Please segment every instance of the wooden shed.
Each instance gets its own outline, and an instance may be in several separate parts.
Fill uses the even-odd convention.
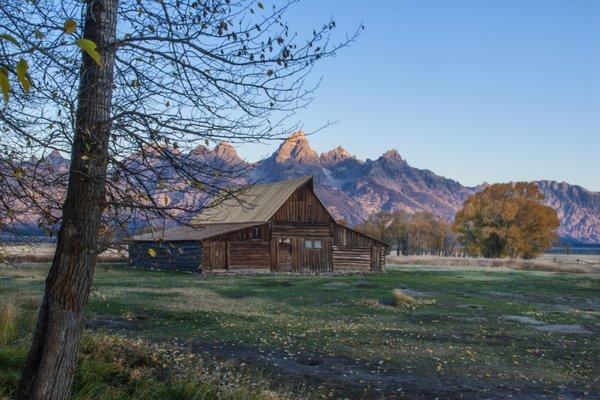
[[[129,262],[131,266],[206,272],[248,271],[257,272],[308,272],[319,273],[341,271],[381,271],[384,267],[388,247],[385,243],[337,223],[315,194],[312,176],[277,183],[251,186],[245,189],[235,198],[208,208],[193,219],[190,226],[174,227],[159,233],[149,233],[136,236],[129,245]]]

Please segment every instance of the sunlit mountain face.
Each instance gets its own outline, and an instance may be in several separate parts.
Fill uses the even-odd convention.
[[[411,167],[396,150],[389,150],[375,160],[359,160],[341,146],[320,154],[310,147],[307,137],[300,131],[285,140],[271,156],[256,163],[246,163],[237,153],[233,146],[223,143],[211,149],[202,146],[182,155],[201,160],[203,165],[223,169],[242,166],[249,169],[244,183],[273,182],[308,175],[314,175],[317,193],[334,217],[356,224],[379,210],[428,211],[450,221],[468,196],[484,188],[485,184],[474,187],[468,187],[427,170]],[[561,223],[559,235],[564,239],[586,243],[600,243],[600,193],[590,191],[580,186],[544,180],[536,182],[546,197],[545,203],[557,210]],[[45,160],[50,166],[48,173],[65,173],[69,163],[57,153],[53,153]],[[185,196],[185,182],[183,182],[169,200],[171,203],[196,201],[205,202],[208,198]],[[35,225],[36,215],[23,215],[23,220]],[[26,214],[28,210],[23,209],[17,211]],[[242,183],[238,177],[235,183]],[[57,190],[58,197],[62,191]]]

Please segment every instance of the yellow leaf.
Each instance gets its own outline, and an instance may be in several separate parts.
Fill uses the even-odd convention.
[[[14,169],[13,172],[14,177],[18,180],[22,178],[25,174],[25,170],[23,169],[24,168],[18,167]]]
[[[0,34],[0,38],[13,43],[14,44],[18,46],[18,42],[13,36],[6,34],[2,34],[1,36]]]
[[[34,34],[36,39],[40,39],[40,40],[44,38],[44,33],[39,30],[36,30]]]
[[[81,156],[80,158],[85,161],[89,160],[89,156],[85,155]]]
[[[83,38],[75,40],[76,45],[78,46],[86,53],[100,66],[102,66],[101,56],[97,51],[97,47],[95,43],[91,40]]]
[[[6,69],[7,68],[0,68],[0,90],[2,91],[4,102],[7,103],[9,99],[10,93],[10,84],[8,78],[8,73]]]
[[[147,252],[148,252],[148,254],[152,257],[156,257],[157,255],[156,251],[154,249],[150,248],[149,248]]]
[[[21,58],[17,63],[16,66],[16,72],[19,82],[25,92],[25,93],[29,93],[30,87],[30,82],[27,76],[27,72],[29,67],[27,62],[26,60]]]
[[[75,20],[71,19],[64,21],[64,25],[63,27],[64,31],[68,34],[75,32],[75,31],[77,28],[77,23]]]

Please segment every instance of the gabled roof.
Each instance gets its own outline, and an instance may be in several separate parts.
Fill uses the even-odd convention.
[[[264,184],[251,186],[242,190],[235,197],[209,207],[193,218],[191,222],[192,225],[221,224],[258,223],[265,223],[278,211],[285,202],[296,190],[309,183],[312,185],[313,177],[311,176],[301,178],[268,184]]]
[[[134,241],[155,241],[159,240],[172,241],[189,241],[187,240],[200,241],[212,237],[250,227],[260,225],[260,223],[231,223],[229,224],[213,224],[198,226],[179,226],[153,232],[150,232],[135,236],[131,239]]]

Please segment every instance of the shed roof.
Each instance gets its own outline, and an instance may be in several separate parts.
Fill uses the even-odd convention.
[[[192,219],[191,223],[202,225],[208,224],[255,223],[263,223],[268,221],[281,207],[290,196],[298,189],[308,183],[312,183],[312,176],[306,176],[301,178],[268,184],[264,184],[251,186],[242,190],[233,198],[208,207],[203,211]]]
[[[217,224],[199,225],[189,226],[191,225],[173,227],[163,230],[141,234],[133,237],[132,241],[156,241],[158,240],[173,241],[203,240],[212,237],[250,227],[260,225],[260,223],[230,223],[226,224]]]

